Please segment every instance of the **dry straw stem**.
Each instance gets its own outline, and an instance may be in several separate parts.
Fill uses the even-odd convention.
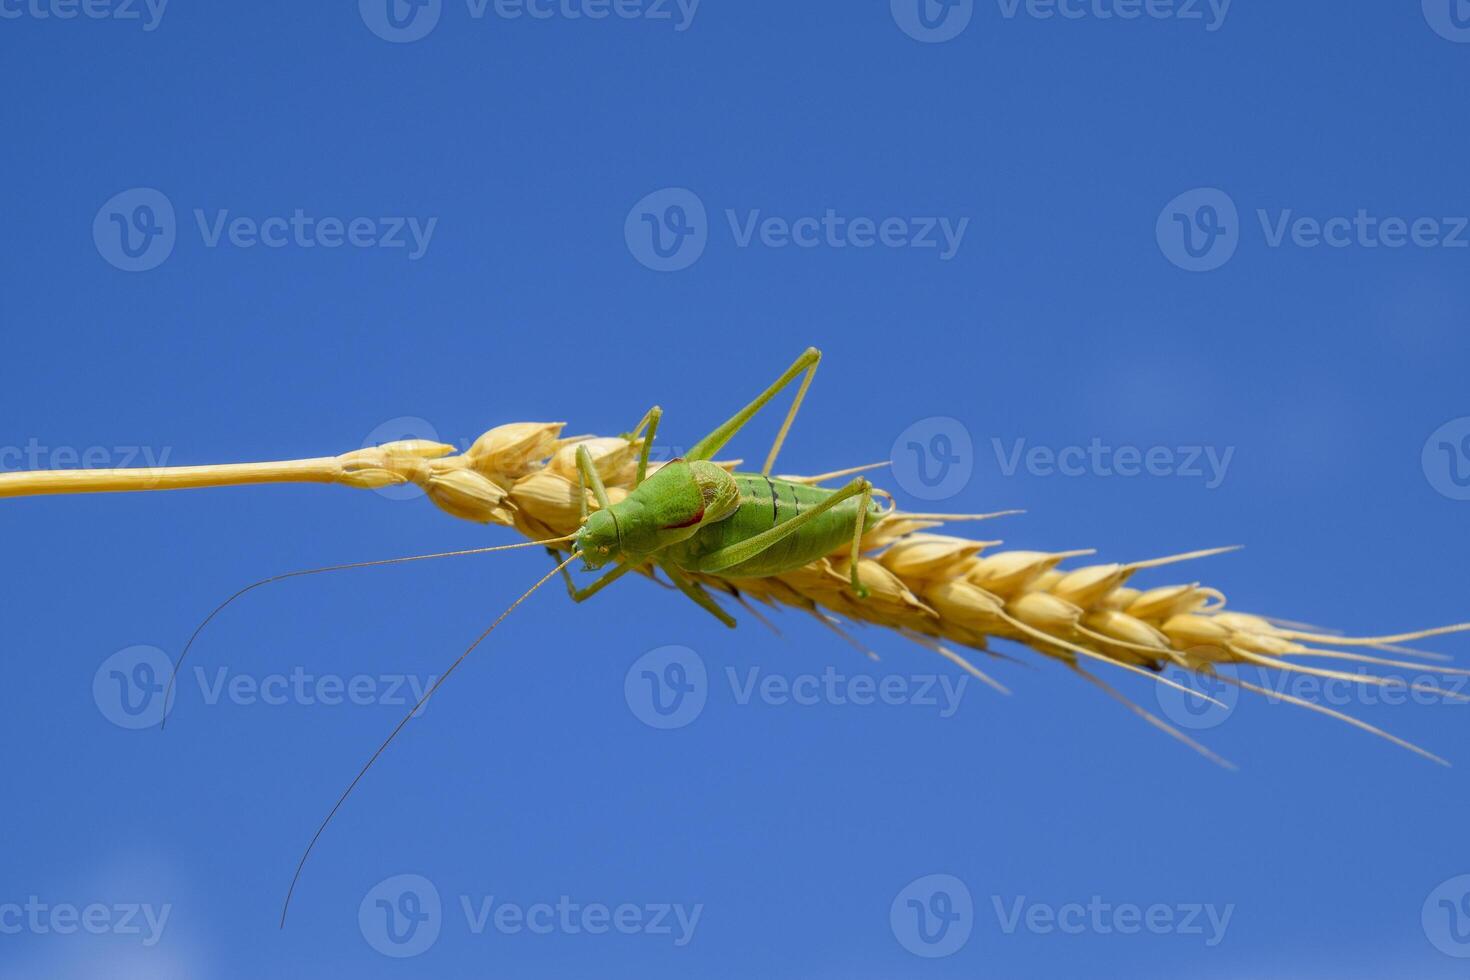
[[[750,601],[797,608],[813,615],[861,650],[862,645],[842,629],[845,620],[888,628],[920,643],[1000,691],[1006,690],[953,647],[987,652],[990,639],[1012,640],[1066,665],[1118,699],[1120,694],[1085,668],[1117,668],[1177,687],[1159,674],[1169,665],[1236,684],[1221,664],[1313,675],[1365,686],[1406,683],[1370,674],[1315,666],[1323,660],[1465,676],[1469,672],[1426,662],[1434,657],[1394,645],[1470,628],[1470,623],[1384,637],[1349,638],[1254,615],[1226,611],[1223,593],[1195,582],[1141,589],[1130,584],[1137,572],[1211,556],[1234,549],[1220,548],[1128,563],[1061,564],[1093,555],[1091,550],[1051,552],[995,549],[1000,543],[934,533],[946,517],[895,511],[865,532],[858,574],[871,596],[862,600],[851,592],[846,554],[834,554],[791,573],[758,579],[691,576],[756,613]],[[0,474],[0,496],[184,488],[282,482],[338,483],[368,489],[413,482],[442,510],[461,519],[510,527],[533,541],[564,537],[578,530],[583,507],[598,508],[592,493],[580,491],[575,456],[578,446],[587,447],[614,503],[626,497],[635,477],[641,442],[635,437],[563,436],[564,422],[527,422],[496,426],[460,455],[449,445],[419,440],[394,442],[337,456],[284,462],[135,470],[40,471]],[[1332,715],[1442,762],[1430,754],[1365,723],[1302,699],[1241,681],[1240,688]],[[1135,703],[1129,708],[1216,761],[1223,761]],[[1417,680],[1410,689],[1455,701],[1466,697]],[[1338,650],[1340,645],[1400,652],[1398,659]]]

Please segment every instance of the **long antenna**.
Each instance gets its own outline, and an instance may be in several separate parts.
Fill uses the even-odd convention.
[[[194,630],[173,667],[165,693],[165,705],[171,696],[184,661],[196,639],[207,625],[221,612],[237,599],[259,587],[286,579],[326,572],[387,565],[441,558],[471,555],[565,542],[574,538],[573,534],[547,540],[378,560],[334,565],[279,574],[253,583],[242,588],[218,605]],[[166,725],[166,717],[160,721],[160,731]]]
[[[428,700],[461,664],[517,607],[574,560],[582,555],[580,551],[574,551],[571,555],[540,579],[513,603],[443,672],[405,715],[363,766],[337,800],[311,839],[297,865],[283,905],[280,927],[284,927],[291,900],[307,860],[328,825],[351,793],[381,755]]]

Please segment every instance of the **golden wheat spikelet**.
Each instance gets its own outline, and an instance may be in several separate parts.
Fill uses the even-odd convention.
[[[1324,659],[1466,677],[1470,672],[1433,663],[1434,655],[1405,650],[1395,644],[1470,629],[1470,623],[1367,639],[1338,636],[1227,609],[1223,593],[1195,582],[1140,589],[1129,584],[1137,572],[1235,550],[1220,548],[1125,563],[1062,564],[1093,555],[1091,549],[1057,552],[993,549],[1000,543],[935,533],[946,516],[893,511],[865,532],[857,574],[871,595],[861,600],[851,590],[846,554],[834,554],[788,574],[745,580],[705,574],[689,576],[754,610],[750,601],[808,611],[862,650],[841,626],[849,621],[893,630],[940,654],[996,689],[1006,689],[951,647],[987,652],[990,639],[1012,640],[1066,665],[1121,700],[1123,696],[1082,665],[1109,665],[1179,687],[1159,674],[1170,665],[1338,718],[1440,762],[1437,756],[1338,711],[1222,673],[1223,666],[1301,673],[1363,685],[1406,684],[1380,675],[1303,664]],[[565,539],[578,530],[583,512],[599,506],[590,492],[580,490],[575,461],[577,447],[587,448],[613,502],[623,499],[633,485],[641,442],[633,437],[562,436],[564,422],[522,422],[493,427],[459,455],[448,445],[420,440],[393,442],[336,456],[281,462],[151,469],[42,471],[0,474],[0,497],[41,494],[173,489],[278,482],[338,483],[363,489],[415,483],[435,505],[456,518],[509,527],[532,540]],[[1151,713],[1128,701],[1129,708],[1216,761],[1224,761]],[[1416,680],[1407,689],[1457,701],[1470,697]],[[1400,652],[1398,659],[1336,649],[1342,645]]]

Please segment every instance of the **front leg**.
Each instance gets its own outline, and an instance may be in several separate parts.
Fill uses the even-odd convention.
[[[574,603],[581,603],[635,568],[634,564],[618,564],[584,588],[577,588],[559,553],[554,549],[546,549],[555,563],[562,566],[560,570],[567,588],[568,594]]]
[[[663,412],[660,406],[654,405],[635,428],[631,436],[642,440],[634,483],[634,488],[642,484],[646,477],[650,459],[651,450]]]

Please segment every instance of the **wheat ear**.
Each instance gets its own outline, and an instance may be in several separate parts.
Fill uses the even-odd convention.
[[[1387,732],[1320,705],[1217,673],[1220,665],[1250,666],[1383,685],[1386,678],[1305,665],[1298,660],[1337,659],[1351,663],[1464,675],[1395,644],[1469,630],[1470,623],[1378,637],[1343,637],[1280,620],[1225,610],[1224,594],[1197,582],[1139,589],[1129,583],[1140,571],[1219,555],[1229,547],[1130,562],[1062,568],[1063,562],[1092,555],[1091,549],[1053,552],[993,549],[1000,544],[934,533],[947,517],[894,511],[865,531],[857,576],[870,592],[865,600],[852,593],[845,555],[837,554],[780,576],[755,579],[691,576],[755,610],[750,601],[808,611],[859,649],[872,654],[840,628],[842,619],[894,630],[923,644],[1002,692],[1005,688],[950,648],[960,646],[989,653],[990,639],[1012,640],[1067,665],[1116,698],[1121,693],[1080,668],[1080,661],[1158,677],[1167,665],[1222,678],[1238,687],[1327,714],[1433,759],[1440,758]],[[632,437],[561,436],[565,423],[526,422],[499,426],[487,432],[462,454],[447,445],[419,440],[395,442],[334,456],[292,461],[135,470],[34,471],[0,474],[0,498],[41,494],[173,489],[284,482],[336,483],[365,489],[410,483],[421,486],[430,500],[453,517],[512,528],[533,541],[563,537],[577,531],[584,508],[597,509],[596,500],[579,490],[575,453],[585,445],[614,502],[624,498],[634,482],[641,443]],[[1129,708],[1217,762],[1221,759],[1131,701]],[[1425,658],[1396,660],[1334,650],[1332,646],[1367,647]],[[1452,698],[1464,696],[1416,681],[1411,690]]]

